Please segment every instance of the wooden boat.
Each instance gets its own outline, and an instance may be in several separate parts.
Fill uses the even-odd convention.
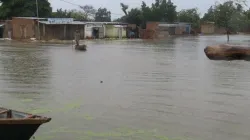
[[[205,53],[208,58],[212,60],[244,60],[249,61],[250,59],[250,47],[239,46],[233,45],[229,45],[221,44],[223,45],[211,46],[207,46],[204,50]]]
[[[88,50],[87,49],[86,50],[87,46],[83,44],[84,45],[75,45],[75,49],[77,50],[84,51]]]
[[[34,134],[40,126],[41,125],[50,121],[52,119],[40,116],[30,114],[17,111],[3,108],[0,108],[0,140],[29,140]]]

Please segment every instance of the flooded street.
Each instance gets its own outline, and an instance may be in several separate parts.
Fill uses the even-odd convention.
[[[250,118],[250,62],[240,61],[229,62],[225,61],[212,61],[207,59],[203,50],[208,45],[225,43],[226,36],[206,36],[201,37],[187,37],[170,39],[163,41],[120,40],[108,41],[100,40],[87,42],[89,51],[83,52],[75,51],[70,44],[66,45],[45,44],[38,46],[34,43],[30,44],[19,44],[7,41],[0,41],[0,98],[1,106],[13,109],[37,114],[52,117],[52,121],[41,126],[35,134],[35,140],[165,140],[169,139],[182,140],[249,140]],[[239,43],[250,44],[249,36],[231,36],[233,43]]]

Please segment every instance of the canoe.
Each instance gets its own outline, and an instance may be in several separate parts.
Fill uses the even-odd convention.
[[[0,108],[0,132],[1,132],[0,136],[0,140],[29,140],[34,134],[40,126],[41,125],[43,124],[51,121],[51,118],[44,117],[30,114],[13,110],[2,108]]]
[[[86,50],[87,46],[85,45],[75,45],[75,49],[78,50],[82,51],[86,51],[87,49]]]
[[[246,47],[242,46],[233,45],[221,44],[223,45],[207,46],[204,50],[204,51],[207,57],[211,60],[243,60],[250,61],[250,47]]]

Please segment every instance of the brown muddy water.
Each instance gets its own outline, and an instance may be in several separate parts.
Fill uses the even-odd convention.
[[[88,52],[78,52],[71,48],[71,44],[38,44],[34,43],[24,44],[6,41],[0,41],[0,98],[1,106],[46,116],[52,117],[52,121],[41,126],[35,135],[35,139],[40,140],[168,140],[250,140],[250,116],[250,62],[240,61],[211,61],[206,58],[203,50],[205,46],[221,43],[225,43],[226,36],[204,36],[202,37],[187,37],[156,41],[143,41],[139,40],[129,41],[124,40],[108,41],[88,41]],[[232,42],[237,43],[249,44],[250,36],[231,36]]]

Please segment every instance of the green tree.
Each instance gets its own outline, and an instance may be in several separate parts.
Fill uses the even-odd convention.
[[[64,10],[61,8],[62,9],[57,9],[57,11],[52,13],[52,17],[55,18],[70,18],[71,17],[70,13],[66,10]]]
[[[121,7],[122,7],[122,11],[123,11],[126,16],[127,14],[128,5],[124,4],[125,3],[120,3]]]
[[[196,28],[196,29],[200,27],[200,16],[198,12],[198,9],[197,8],[193,8],[191,9],[181,10],[178,14],[178,20],[181,22],[187,22],[192,24],[192,28]]]
[[[95,21],[102,22],[110,22],[111,20],[111,12],[109,11],[105,8],[99,8],[95,15]]]
[[[89,5],[83,5],[85,6],[80,6],[80,7],[83,11],[84,16],[89,20],[94,20],[96,12],[96,10],[93,6]]]
[[[137,24],[135,25],[140,26],[142,23],[142,14],[141,10],[137,8],[134,8],[130,10],[125,18],[126,20],[125,21],[132,24]]]
[[[57,11],[52,13],[52,17],[55,18],[74,18],[76,20],[83,21],[87,21],[87,18],[85,14],[81,11],[75,9],[67,11],[68,10],[57,9]]]
[[[163,11],[165,12],[165,16],[164,16],[166,21],[168,22],[172,22],[176,21],[177,17],[176,7],[170,0],[166,5],[166,7],[162,7],[165,9]]]
[[[74,18],[75,20],[82,21],[88,21],[89,20],[87,15],[82,11],[74,9],[72,11],[71,9],[68,13],[70,18]]]
[[[246,0],[228,0],[223,3],[218,3],[213,6],[212,6],[209,8],[207,13],[205,13],[202,19],[204,21],[214,21],[216,26],[221,27],[223,27],[231,31],[242,31],[245,27],[246,29],[248,23],[249,18],[247,16],[247,11],[246,13],[243,9],[243,5],[245,5]]]
[[[37,16],[36,9],[36,2],[35,0],[29,1],[31,0],[0,0],[1,5],[0,8],[0,19],[9,19],[13,17],[19,17],[17,16],[28,17],[33,17]],[[50,4],[48,0],[38,0],[38,5],[39,17],[50,17],[52,12],[52,9]]]
[[[215,21],[215,10],[213,6],[212,6],[208,9],[207,13],[205,13],[202,19],[202,21],[206,21],[213,22]]]

